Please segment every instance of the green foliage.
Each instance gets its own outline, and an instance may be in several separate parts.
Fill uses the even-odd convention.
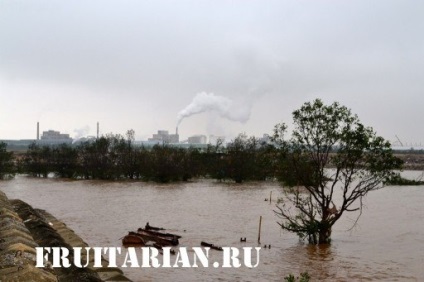
[[[413,186],[424,185],[424,181],[420,180],[412,180],[404,178],[398,173],[397,173],[388,178],[385,182],[385,185],[392,186],[396,185],[397,186]]]
[[[180,149],[170,147],[166,145],[155,145],[151,152],[151,156],[152,176],[151,180],[164,183],[174,181],[178,181],[182,177],[183,171],[184,155],[185,152]]]
[[[66,144],[62,144],[57,147],[52,148],[52,158],[51,171],[57,176],[63,178],[73,178],[76,173],[78,166],[78,153],[75,148],[71,146]]]
[[[204,165],[204,171],[206,176],[216,179],[220,181],[225,180],[228,176],[226,165],[226,157],[225,150],[223,146],[221,140],[214,146],[209,144],[206,151],[202,154],[201,161]]]
[[[285,139],[287,127],[283,124],[276,126],[273,139],[280,151],[279,155],[278,178],[286,185],[290,187],[296,186],[296,189],[288,189],[285,198],[285,204],[279,206],[276,212],[283,220],[280,224],[282,228],[295,233],[304,238],[308,238],[311,243],[330,243],[331,228],[344,212],[355,211],[361,208],[361,200],[368,192],[381,188],[384,181],[394,175],[393,170],[401,167],[402,163],[398,158],[394,157],[389,142],[378,136],[370,127],[365,127],[349,109],[336,103],[326,105],[318,99],[312,102],[305,103],[300,109],[293,112],[294,129],[289,140]],[[359,202],[360,208],[351,208],[354,202]],[[342,193],[334,193],[337,188]],[[341,196],[336,199],[336,194]]]
[[[233,180],[237,183],[241,183],[246,180],[253,177],[255,173],[255,164],[257,143],[257,139],[253,137],[248,139],[246,135],[241,134],[227,145],[226,163],[227,169],[228,177]]]
[[[308,272],[304,272],[300,274],[300,277],[296,277],[292,274],[287,275],[289,276],[284,277],[284,281],[289,282],[309,282],[311,278]]]
[[[114,159],[116,158],[115,153],[112,149],[112,144],[114,144],[113,135],[108,137],[101,137],[97,139],[93,142],[86,142],[81,144],[78,149],[80,153],[81,168],[78,172],[77,175],[86,179],[97,179],[110,180],[117,179],[117,177],[120,173],[120,168],[117,170],[114,169]]]
[[[275,164],[274,160],[276,151],[274,146],[265,143],[261,144],[257,138],[253,137],[248,137],[244,134],[240,134],[233,140],[227,144],[225,149],[220,143],[215,146],[209,146],[205,156],[205,158],[210,162],[206,169],[212,177],[221,180],[229,179],[237,183],[241,183],[244,181],[261,180],[265,180],[268,178],[274,178]]]
[[[47,177],[48,173],[52,171],[53,158],[52,157],[52,151],[50,147],[41,147],[34,142],[29,147],[20,165],[22,171],[36,177]]]
[[[13,160],[14,160],[13,153],[6,150],[7,146],[4,142],[0,142],[0,179],[12,178],[14,176],[15,172],[15,168]]]

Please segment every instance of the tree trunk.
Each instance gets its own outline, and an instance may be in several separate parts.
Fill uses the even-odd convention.
[[[332,228],[327,222],[323,222],[321,227],[319,231],[319,244],[329,244],[331,241],[331,234]]]
[[[309,239],[308,237],[309,243],[310,244],[316,245],[317,243],[317,234],[315,233],[311,234],[309,234]]]

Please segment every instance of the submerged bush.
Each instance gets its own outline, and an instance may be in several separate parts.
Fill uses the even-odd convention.
[[[289,276],[284,277],[284,281],[289,282],[309,282],[310,280],[310,274],[309,276],[308,272],[304,272],[300,274],[300,277],[296,277],[292,274],[287,275]]]
[[[409,186],[424,185],[424,181],[418,180],[412,180],[404,178],[403,178],[399,173],[394,175],[385,181],[385,185],[398,186]]]

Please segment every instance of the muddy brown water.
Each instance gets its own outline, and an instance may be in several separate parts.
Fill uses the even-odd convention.
[[[296,275],[307,270],[314,281],[424,281],[424,186],[389,187],[370,193],[366,199],[362,216],[354,229],[348,230],[357,216],[351,215],[345,216],[334,226],[332,246],[310,246],[300,242],[295,235],[281,231],[277,223],[278,219],[273,213],[276,198],[281,195],[281,187],[275,183],[251,183],[240,185],[203,181],[162,185],[140,182],[69,181],[53,179],[36,179],[18,175],[14,180],[0,182],[0,188],[10,198],[19,198],[37,208],[45,209],[64,222],[77,233],[91,246],[108,247],[121,246],[120,238],[129,231],[144,226],[148,220],[151,225],[167,227],[168,231],[182,235],[180,246],[190,247],[199,246],[202,240],[218,245],[236,247],[257,246],[259,216],[262,216],[261,244],[271,244],[271,249],[261,249],[259,267],[251,269],[245,267],[235,268],[122,268],[126,276],[135,281],[282,281],[290,272]],[[210,251],[210,265],[214,261],[222,261],[220,252]],[[272,204],[263,200],[270,195],[272,190]],[[240,243],[240,237],[247,237],[247,243]],[[405,172],[411,176],[417,176],[419,172]],[[123,257],[118,257],[118,264],[123,262]]]

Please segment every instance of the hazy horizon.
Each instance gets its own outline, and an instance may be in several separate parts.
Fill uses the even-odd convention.
[[[100,134],[114,133],[124,135],[127,130],[133,129],[137,140],[146,140],[159,130],[174,132],[178,123],[181,140],[196,134],[233,137],[240,133],[257,136],[271,133],[275,124],[282,122],[291,125],[291,113],[305,102],[320,98],[327,103],[336,101],[352,110],[366,126],[371,126],[378,134],[391,141],[416,144],[424,143],[422,107],[424,103],[424,38],[421,33],[424,28],[424,3],[410,0],[286,1],[108,1],[15,1],[9,0],[0,2],[0,139],[32,139],[36,137],[36,124],[40,121],[40,133],[50,129],[76,136],[96,135],[96,123],[100,122]]]

